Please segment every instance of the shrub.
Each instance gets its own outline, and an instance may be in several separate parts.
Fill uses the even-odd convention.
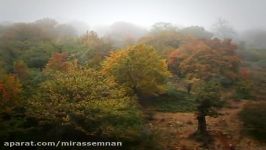
[[[262,102],[264,103],[256,103],[246,104],[245,106],[240,113],[240,118],[243,123],[243,130],[252,136],[260,140],[266,141],[266,114],[266,102]]]
[[[251,91],[252,87],[250,86],[252,86],[250,81],[246,80],[242,80],[238,82],[236,86],[236,95],[235,93],[236,98],[243,99],[248,99],[252,97]]]

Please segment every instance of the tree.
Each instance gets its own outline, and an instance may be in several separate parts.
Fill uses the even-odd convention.
[[[235,88],[236,90],[235,89],[236,98],[243,99],[250,99],[252,96],[252,83],[250,70],[246,67],[241,67],[239,73],[240,74],[239,79],[237,83]]]
[[[98,68],[100,65],[100,64],[104,59],[112,48],[112,46],[111,42],[105,40],[99,37],[98,36],[96,32],[92,31],[88,32],[80,38],[81,43],[83,47],[83,51],[79,52],[78,50],[77,54],[82,64],[85,64],[90,67]]]
[[[206,31],[203,27],[197,26],[189,26],[191,27],[187,27],[180,30],[179,32],[187,36],[191,36],[195,38],[202,39],[211,39],[213,36],[214,35],[210,32]]]
[[[132,46],[125,49],[118,50],[114,52],[103,62],[103,66],[102,71],[106,74],[113,75],[119,83],[123,84],[131,89],[138,95],[155,95],[164,91],[167,79],[170,75],[170,73],[167,69],[166,61],[160,57],[157,53],[152,47],[145,45],[135,45],[137,46]]]
[[[63,24],[59,24],[55,21],[51,19],[45,19],[39,20],[35,22],[29,23],[18,23],[12,24],[7,26],[1,34],[0,39],[0,55],[1,59],[3,59],[6,64],[6,68],[10,71],[12,70],[13,66],[12,66],[16,60],[22,60],[26,63],[28,67],[33,68],[37,68],[42,69],[45,65],[52,54],[52,53],[57,52],[64,50],[65,51],[71,44],[74,47],[75,42],[74,42],[77,35],[71,32],[69,27],[68,32],[64,32],[67,30],[64,28],[62,28]]]
[[[237,33],[230,24],[227,20],[220,18],[219,18],[215,24],[213,26],[214,34],[215,32],[214,36],[220,39],[230,39],[237,40],[238,36]]]
[[[153,28],[150,33],[149,33],[141,38],[138,42],[138,43],[147,44],[153,46],[158,52],[164,56],[168,54],[168,52],[169,52],[178,48],[183,42],[188,40],[190,38],[186,36],[185,36],[177,31],[176,27],[173,26],[173,25],[166,23],[158,23],[154,25]]]
[[[22,91],[20,82],[19,81],[14,75],[8,74],[4,74],[6,75],[1,75],[0,84],[0,106],[1,108],[0,113],[7,113],[11,111],[12,111],[12,109],[16,107],[19,102],[19,95],[21,92]]]
[[[72,129],[83,133],[86,135],[90,135],[99,137],[103,136],[108,137],[117,136],[116,138],[126,137],[130,138],[139,132],[139,128],[141,125],[141,115],[133,97],[128,96],[125,89],[117,84],[113,79],[98,72],[92,69],[88,69],[72,66],[65,72],[59,72],[53,75],[52,78],[42,83],[37,92],[30,100],[28,106],[28,115],[38,119],[40,123],[51,124],[55,127],[59,126],[61,128],[68,126]]]
[[[46,66],[44,71],[47,72],[53,71],[51,72],[60,71],[66,71],[68,66],[67,59],[68,59],[68,55],[65,51],[64,53],[54,53],[50,59],[49,60]]]
[[[81,43],[83,44],[90,49],[98,49],[103,45],[103,41],[99,38],[96,32],[92,31],[88,32],[87,30],[86,34],[81,37]]]
[[[178,49],[170,54],[170,59],[169,64],[170,66],[175,65],[179,66],[177,68],[182,75],[188,78],[197,78],[201,80],[205,80],[206,81],[212,78],[225,78],[233,82],[233,81],[237,79],[240,62],[238,55],[236,54],[236,50],[237,46],[232,43],[231,40],[224,40],[222,41],[218,39],[214,39],[212,40],[192,40],[191,42],[184,44]],[[171,68],[176,68],[175,66]]]
[[[190,84],[198,83],[195,93],[196,100],[198,104],[197,109],[197,114],[198,126],[197,133],[200,135],[207,135],[206,119],[204,118],[207,116],[213,116],[217,115],[216,108],[218,107],[222,107],[222,104],[220,92],[220,84],[223,84],[222,79],[227,79],[233,82],[237,80],[239,73],[240,60],[235,51],[237,47],[231,43],[231,40],[224,40],[214,39],[212,40],[194,40],[181,46],[178,50],[174,51],[170,58],[173,65],[178,65],[178,69],[180,72],[181,76],[189,81],[198,81]],[[190,85],[187,90],[190,91],[192,86]]]
[[[28,66],[23,62],[25,61],[19,60],[15,62],[14,67],[14,72],[16,76],[17,76],[19,80],[24,81],[26,80],[29,75],[29,70]]]
[[[176,31],[179,29],[177,27],[170,23],[164,22],[160,22],[156,23],[153,25],[152,26],[151,32],[155,32],[168,31]]]
[[[126,22],[115,22],[110,26],[108,30],[105,34],[105,38],[107,38],[111,40],[115,48],[127,47],[127,46],[135,44],[137,40],[141,37],[146,34],[147,30],[143,28],[134,24]]]
[[[222,106],[223,102],[221,99],[219,82],[218,83],[214,81],[209,81],[207,82],[203,82],[200,84],[198,89],[195,95],[196,99],[197,104],[198,102],[197,111],[197,116],[198,124],[197,133],[201,135],[207,135],[207,131],[206,116],[216,116],[219,114],[216,112],[216,108],[218,108]]]

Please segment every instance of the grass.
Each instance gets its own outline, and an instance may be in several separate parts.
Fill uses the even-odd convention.
[[[176,91],[167,94],[156,97],[145,99],[143,103],[145,108],[148,110],[154,111],[167,112],[190,112],[195,111],[196,107],[196,105],[195,100],[193,96],[189,95],[185,92],[181,91]]]

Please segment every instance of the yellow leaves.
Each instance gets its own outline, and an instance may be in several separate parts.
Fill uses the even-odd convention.
[[[102,71],[104,74],[108,74],[108,72],[110,72],[113,67],[117,67],[119,65],[119,61],[117,61],[123,58],[126,58],[127,54],[127,51],[119,50],[115,50],[117,51],[112,52],[109,57],[108,56],[104,62],[103,61],[103,66],[104,66],[102,70]]]
[[[53,76],[52,80],[48,80],[41,84],[40,91],[40,95],[36,95],[37,97],[40,96],[40,97],[33,100],[37,104],[40,99],[43,104],[42,107],[46,107],[48,103],[58,106],[62,107],[71,104],[78,106],[80,103],[92,101],[103,101],[113,99],[118,99],[123,97],[127,97],[126,94],[126,90],[120,86],[111,78],[107,77],[96,71],[92,69],[76,68],[77,69],[66,72],[59,72]]]
[[[158,53],[151,47],[146,45],[137,45],[133,46],[113,52],[109,57],[107,57],[103,64],[102,71],[105,74],[111,75],[115,77],[115,78],[119,83],[123,84],[132,89],[139,94],[154,94],[162,92],[162,86],[165,82],[171,75],[167,68],[166,60],[162,59]]]
[[[134,98],[129,96],[126,92],[126,89],[116,83],[112,77],[103,75],[102,73],[92,69],[77,67],[74,68],[65,72],[59,72],[52,76],[52,78],[42,83],[38,93],[32,97],[29,102],[28,111],[29,115],[30,115],[44,121],[63,125],[68,124],[74,129],[78,129],[86,134],[99,133],[99,131],[106,133],[109,136],[113,134],[118,134],[115,136],[127,135],[127,132],[117,133],[122,125],[124,129],[135,129],[135,124],[138,128],[141,123],[140,112],[137,108],[137,105]],[[133,123],[128,121],[134,119]]]

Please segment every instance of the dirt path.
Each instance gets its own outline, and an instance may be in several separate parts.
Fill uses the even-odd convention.
[[[157,138],[159,143],[163,146],[163,149],[168,150],[198,150],[202,149],[200,143],[190,138],[190,135],[194,133],[197,127],[197,124],[194,113],[169,113],[155,112],[151,120],[148,125],[155,134]],[[230,107],[219,110],[222,115],[217,118],[207,118],[208,129],[214,140],[213,144],[211,146],[210,150],[265,150],[266,146],[252,139],[242,135],[241,130],[241,123],[238,119],[238,113],[242,108],[247,101],[240,101],[236,102],[231,102]]]

